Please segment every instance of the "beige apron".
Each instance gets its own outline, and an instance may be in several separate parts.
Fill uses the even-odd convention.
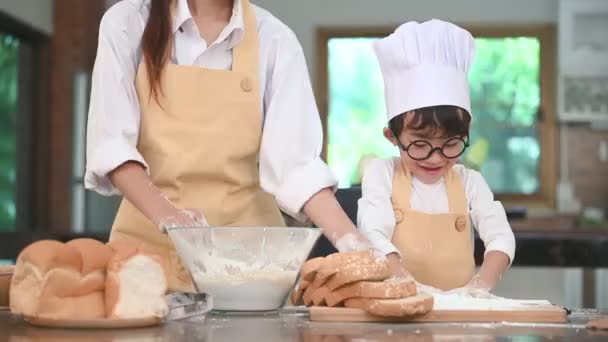
[[[148,164],[152,181],[179,208],[200,208],[211,226],[284,226],[284,221],[273,197],[260,188],[258,159],[262,130],[262,115],[260,111],[258,85],[258,40],[255,14],[248,0],[242,0],[244,23],[244,38],[233,50],[233,63],[231,71],[207,69],[169,64],[165,67],[162,78],[162,92],[159,96],[160,105],[149,97],[150,91],[145,65],[141,63],[136,79],[136,87],[141,109],[141,121],[139,134],[138,149]],[[114,223],[110,239],[136,239],[161,252],[168,269],[169,291],[193,290],[189,275],[185,272],[169,239],[128,201],[123,200]]]
[[[418,282],[444,290],[465,286],[474,275],[475,265],[473,250],[472,232],[467,217],[467,205],[466,197],[462,183],[455,171],[451,168],[444,178],[449,204],[449,214],[428,214],[412,210],[410,204],[412,182],[411,173],[400,163],[396,163],[393,178],[392,202],[395,212],[396,225],[392,241],[400,251],[405,269],[410,272]]]

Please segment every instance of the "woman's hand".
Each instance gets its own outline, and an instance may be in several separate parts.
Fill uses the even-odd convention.
[[[134,162],[127,162],[110,173],[109,177],[114,185],[133,206],[134,206],[156,226],[163,231],[167,227],[177,227],[206,226],[208,224],[202,213],[196,209],[185,209],[177,208],[159,188],[154,185],[141,164]]]
[[[164,232],[167,228],[180,227],[203,227],[209,225],[202,212],[198,210],[194,209],[179,209],[175,208],[175,211],[171,214],[160,219],[158,225],[160,230]]]
[[[401,257],[398,253],[391,253],[387,255],[387,260],[393,277],[402,278],[406,278],[410,277],[413,279],[412,275],[404,268]]]

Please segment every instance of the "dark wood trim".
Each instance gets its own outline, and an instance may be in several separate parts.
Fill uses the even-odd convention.
[[[36,187],[35,209],[34,229],[37,231],[45,231],[49,225],[49,200],[48,193],[50,189],[50,170],[49,147],[50,146],[49,135],[50,95],[49,97],[50,81],[51,55],[50,40],[47,40],[38,46],[39,59],[38,62],[38,97],[37,116],[34,121],[36,132],[34,143],[36,147],[35,152],[38,166],[36,167],[35,180]]]
[[[37,161],[35,151],[36,147],[33,141],[36,133],[35,115],[36,106],[37,70],[36,65],[37,58],[35,45],[23,40],[19,40],[18,55],[17,90],[16,123],[15,129],[16,145],[16,156],[15,160],[16,174],[16,186],[15,197],[16,211],[15,226],[16,230],[29,230],[33,225],[33,219],[34,201],[36,196],[35,189],[35,173]]]
[[[49,207],[48,216],[48,229],[57,234],[67,234],[71,229],[72,173],[73,103],[73,93],[74,75],[78,72],[93,70],[97,47],[99,25],[105,9],[103,1],[54,0],[53,12],[54,32],[52,44],[50,48],[52,65],[49,82],[50,109],[48,122],[49,132],[48,140],[49,178],[50,185],[47,197]]]
[[[540,188],[537,193],[529,195],[497,194],[497,199],[503,201],[506,206],[522,206],[538,208],[554,208],[556,203],[555,196],[555,189],[557,182],[557,161],[558,152],[556,114],[556,77],[557,67],[556,30],[554,25],[548,24],[531,24],[527,25],[501,24],[490,25],[470,23],[460,25],[468,30],[474,37],[496,37],[523,36],[538,37],[541,43],[541,68],[539,77],[541,90],[541,111],[542,117],[538,124],[539,140],[541,151],[539,166],[539,174]],[[324,141],[322,153],[323,160],[327,161],[327,120],[329,108],[328,63],[328,41],[332,38],[365,37],[383,37],[393,32],[396,26],[385,26],[383,27],[322,27],[317,30],[316,45],[316,96],[324,132]]]

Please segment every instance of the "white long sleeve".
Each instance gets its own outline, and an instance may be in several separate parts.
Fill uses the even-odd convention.
[[[358,218],[358,226],[361,231],[380,252],[387,254],[398,251],[391,241],[395,225],[395,219],[391,200],[394,163],[399,159],[377,159],[369,163],[364,173],[362,184],[362,197],[359,201]],[[500,251],[506,253],[512,263],[515,252],[515,238],[506,217],[505,211],[500,202],[495,201],[493,195],[486,182],[480,173],[466,168],[461,165],[456,165],[455,170],[463,183],[467,200],[468,215],[473,227],[477,230],[485,246],[485,253],[492,251]],[[445,213],[449,211],[448,199],[443,179],[433,185],[427,185],[414,178],[412,182],[411,205],[413,210],[434,214]]]
[[[323,188],[336,186],[337,181],[326,164],[320,158],[323,136],[320,119],[313,95],[302,48],[295,35],[290,29],[264,9],[253,6],[258,27],[259,53],[260,110],[263,114],[263,130],[260,154],[260,183],[264,190],[274,195],[281,209],[287,213],[301,220],[305,219],[301,212],[302,207],[309,198]],[[87,165],[85,177],[85,187],[104,195],[119,194],[108,179],[108,173],[129,160],[138,161],[147,168],[146,162],[137,150],[140,111],[134,85],[137,67],[141,61],[140,41],[149,14],[149,0],[123,0],[108,10],[101,23],[97,56],[93,73],[87,137]],[[216,69],[230,70],[232,63],[232,49],[242,38],[243,20],[240,2],[236,0],[232,19],[214,43],[208,44],[201,38],[189,12],[186,0],[178,0],[173,30],[175,44],[171,58],[174,63]]]

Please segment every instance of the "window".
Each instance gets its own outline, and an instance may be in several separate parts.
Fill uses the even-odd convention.
[[[16,211],[16,151],[17,147],[16,130],[17,94],[17,82],[18,54],[19,42],[17,38],[9,34],[0,32],[0,231],[10,231],[15,229]]]
[[[546,27],[530,28],[470,29],[476,38],[476,57],[469,74],[473,117],[471,132],[471,146],[459,161],[468,167],[479,170],[483,174],[493,191],[503,200],[517,200],[518,204],[532,202],[552,207],[555,183],[553,129],[553,70],[555,57],[553,49],[554,30]],[[360,184],[362,167],[368,158],[396,156],[399,151],[381,135],[386,123],[382,76],[370,43],[393,31],[389,29],[373,32],[341,32],[322,30],[319,35],[321,61],[318,92],[326,135],[325,158],[339,179],[341,188]]]
[[[0,233],[6,233],[4,237],[5,241],[16,232],[37,230],[45,226],[46,189],[48,182],[45,178],[47,174],[44,159],[48,153],[45,139],[46,125],[46,87],[48,60],[48,36],[37,31],[0,11]]]

